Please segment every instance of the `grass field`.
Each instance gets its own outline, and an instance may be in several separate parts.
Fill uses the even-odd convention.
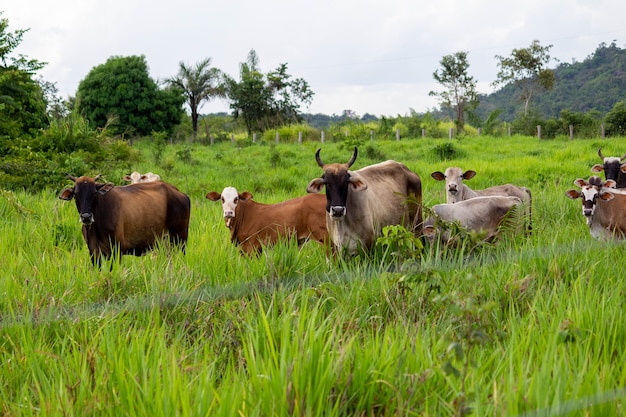
[[[254,258],[243,257],[230,242],[219,204],[206,199],[204,194],[231,186],[252,192],[258,202],[273,203],[304,194],[309,180],[322,174],[313,156],[320,145],[324,162],[348,162],[354,144],[335,143],[211,145],[207,146],[170,145],[157,165],[148,141],[137,143],[145,162],[124,172],[80,172],[72,175],[100,175],[120,185],[123,175],[133,170],[154,172],[192,197],[190,235],[185,256],[163,245],[144,257],[125,256],[120,263],[94,270],[81,234],[75,204],[57,199],[66,183],[50,184],[50,190],[37,194],[3,192],[0,196],[0,408],[1,415],[152,416],[443,416],[447,415],[504,416],[615,416],[624,414],[626,394],[626,279],[625,244],[592,239],[581,215],[580,204],[564,196],[577,177],[589,178],[600,145],[605,155],[622,155],[626,149],[624,138],[584,140],[540,140],[528,137],[471,137],[460,140],[426,139],[360,142],[355,169],[390,158],[404,163],[422,177],[424,206],[445,202],[444,186],[430,177],[430,173],[453,165],[479,173],[467,184],[476,189],[508,182],[529,187],[533,193],[533,236],[506,239],[495,245],[449,249],[434,247],[393,253],[380,244],[369,258],[327,261],[323,247],[309,242],[301,249],[286,241]]]

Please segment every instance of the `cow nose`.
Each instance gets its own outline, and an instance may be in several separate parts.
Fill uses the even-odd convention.
[[[224,211],[224,217],[227,218],[234,218],[235,216],[234,211],[230,210],[226,210],[228,211]]]
[[[449,187],[449,192],[454,193],[458,192],[457,191],[457,185],[455,184],[450,184]]]
[[[342,217],[345,215],[346,211],[346,210],[345,206],[332,206],[330,212],[331,216],[334,217]]]
[[[584,208],[583,211],[583,215],[587,217],[591,216],[593,210],[591,209]]]
[[[80,218],[81,223],[88,225],[92,224],[94,222],[93,215],[90,213],[81,213]]]

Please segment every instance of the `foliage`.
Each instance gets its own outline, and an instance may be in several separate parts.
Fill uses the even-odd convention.
[[[94,128],[108,127],[114,134],[134,136],[147,136],[153,131],[163,131],[171,133],[176,125],[180,122],[184,98],[179,90],[167,89],[159,89],[158,85],[150,78],[146,61],[144,56],[135,56],[121,57],[110,57],[104,64],[94,67],[80,83],[77,92],[77,108]]]
[[[223,84],[223,75],[222,71],[211,66],[211,58],[207,58],[197,63],[194,67],[187,66],[184,62],[179,62],[179,70],[177,76],[167,79],[166,83],[183,91],[186,97],[188,105],[191,111],[191,115],[192,127],[194,138],[196,137],[198,128],[198,109],[204,101],[209,101],[213,98],[226,96],[225,87]]]
[[[230,77],[226,77],[227,94],[231,102],[230,106],[233,111],[234,119],[242,118],[250,137],[253,132],[263,132],[268,129],[291,123],[300,123],[303,119],[299,109],[302,104],[310,104],[314,94],[305,80],[301,78],[291,80],[291,76],[287,72],[287,64],[282,64],[274,71],[264,74],[259,70],[259,61],[255,51],[251,50],[248,55],[246,62],[240,64],[240,80],[236,81]]]
[[[465,123],[465,112],[470,111],[478,105],[478,98],[476,88],[476,82],[473,77],[468,74],[469,64],[467,57],[467,52],[462,51],[451,55],[444,56],[440,62],[441,68],[437,70],[433,73],[433,77],[445,90],[440,92],[431,91],[428,95],[439,97],[444,106],[449,108],[453,108],[455,112],[455,125],[459,134],[463,134]]]
[[[24,56],[12,57],[11,54],[20,44],[24,35],[28,30],[16,30],[12,32],[8,31],[9,23],[7,19],[1,17],[4,12],[0,11],[0,136],[18,137],[23,136],[33,136],[47,124],[46,104],[44,93],[40,84],[33,78],[35,73],[41,69],[46,64],[33,59],[28,59]]]
[[[608,134],[615,136],[621,136],[626,135],[626,100],[623,100],[615,104],[615,105],[606,115],[604,119],[606,124],[606,130]]]
[[[538,40],[534,40],[529,47],[525,48],[513,49],[510,57],[496,56],[500,70],[495,81],[491,84],[497,86],[512,83],[520,89],[520,98],[524,105],[524,115],[528,112],[530,102],[535,95],[542,91],[552,89],[555,83],[555,72],[547,67],[551,60],[549,53],[552,45],[545,46],[541,46]]]

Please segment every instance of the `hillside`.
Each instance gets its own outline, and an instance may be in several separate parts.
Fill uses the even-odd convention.
[[[566,109],[575,112],[587,112],[591,110],[596,110],[603,114],[610,110],[618,102],[626,99],[626,49],[620,49],[614,42],[609,45],[600,44],[597,49],[582,62],[562,63],[555,68],[556,83],[553,89],[542,93],[530,104],[544,118],[558,117],[561,111]],[[502,109],[501,120],[510,121],[514,119],[516,113],[521,107],[519,100],[519,92],[514,85],[508,85],[490,95],[479,95],[480,103],[476,114],[483,120],[495,109]]]

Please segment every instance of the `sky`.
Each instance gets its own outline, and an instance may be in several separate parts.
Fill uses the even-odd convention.
[[[9,21],[8,31],[28,29],[13,55],[20,54],[48,64],[38,73],[46,81],[55,83],[61,97],[74,96],[79,84],[91,70],[114,56],[145,55],[151,78],[161,81],[177,74],[180,61],[190,66],[210,57],[212,66],[239,80],[239,65],[246,60],[250,50],[256,50],[261,71],[267,73],[284,63],[290,76],[306,80],[314,94],[312,105],[300,108],[304,113],[340,115],[347,109],[358,115],[395,116],[426,112],[440,105],[428,92],[444,90],[433,78],[443,57],[461,51],[468,52],[468,73],[476,80],[478,93],[490,94],[499,69],[495,55],[510,56],[514,49],[529,47],[535,39],[543,46],[551,45],[552,69],[562,62],[582,61],[604,43],[626,48],[626,2],[622,0],[435,0],[427,2],[412,0],[265,0],[208,1],[182,0],[174,1],[152,0],[9,0],[0,5],[1,17]],[[201,113],[230,112],[228,100],[215,99],[202,106]]]

